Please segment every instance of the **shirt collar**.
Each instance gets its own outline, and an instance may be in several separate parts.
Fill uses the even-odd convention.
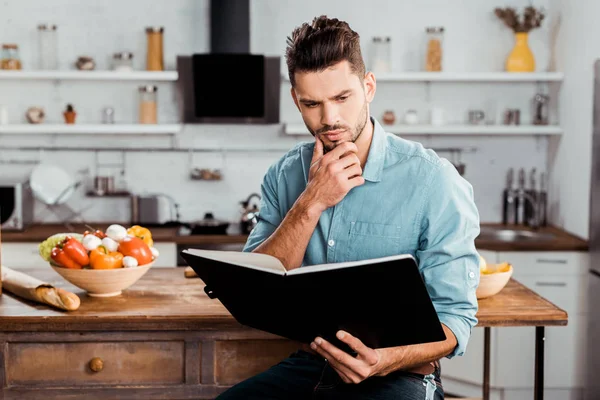
[[[386,133],[377,120],[370,116],[370,119],[374,126],[374,129],[370,147],[365,166],[362,175],[365,180],[373,182],[380,182],[385,160],[386,140]]]

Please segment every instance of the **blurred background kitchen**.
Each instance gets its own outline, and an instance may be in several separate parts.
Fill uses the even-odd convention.
[[[371,112],[389,131],[420,142],[452,161],[474,188],[482,223],[517,224],[531,227],[552,226],[585,242],[590,238],[594,60],[600,56],[599,27],[594,18],[600,14],[600,2],[595,0],[481,1],[444,2],[440,0],[412,1],[305,0],[299,1],[252,0],[248,2],[193,0],[106,0],[88,3],[75,0],[7,0],[0,2],[0,35],[2,67],[0,71],[0,194],[3,232],[22,232],[35,225],[81,223],[91,224],[126,223],[176,227],[179,235],[201,234],[244,235],[252,228],[260,202],[260,185],[266,169],[296,143],[312,139],[291,99],[284,56],[286,38],[296,26],[323,14],[345,20],[359,33],[367,67],[375,72],[379,84]],[[548,399],[576,399],[583,395],[585,327],[588,309],[570,310],[570,330],[559,334],[568,354],[551,353],[547,372]],[[528,398],[532,385],[532,368],[512,379],[502,379],[502,372],[491,376],[496,398]],[[544,14],[540,26],[519,34],[511,25],[510,6],[520,14],[529,5]],[[481,373],[468,371],[448,376],[449,387],[466,394],[479,392]],[[569,272],[567,302],[583,302],[580,291],[588,276],[587,263],[577,261],[577,272]],[[235,64],[225,63],[216,53],[237,53]],[[173,244],[163,258],[174,264],[177,248]],[[244,240],[233,243],[231,249],[240,249]],[[17,252],[4,248],[5,259]],[[561,281],[550,290],[566,289]],[[497,253],[489,253],[490,259],[501,259]]]

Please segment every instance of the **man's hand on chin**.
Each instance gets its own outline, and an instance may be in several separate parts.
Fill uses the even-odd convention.
[[[345,383],[359,383],[371,376],[382,375],[387,366],[385,349],[373,349],[366,346],[357,338],[344,331],[337,331],[337,338],[346,344],[358,354],[355,358],[322,338],[318,337],[311,344],[311,348],[324,357]]]

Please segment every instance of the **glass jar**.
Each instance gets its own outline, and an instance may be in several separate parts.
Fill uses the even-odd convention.
[[[147,45],[147,56],[146,69],[149,71],[160,71],[164,70],[163,38],[164,28],[162,27],[146,27]]]
[[[18,46],[15,44],[2,44],[2,52],[0,65],[1,69],[8,70],[21,70],[22,66],[19,54]]]
[[[148,85],[139,87],[139,124],[157,124],[157,86]]]
[[[426,71],[437,72],[442,71],[443,45],[444,27],[428,27],[426,30],[426,39],[427,43],[426,46],[425,69]]]
[[[133,53],[129,52],[122,52],[120,53],[115,53],[113,56],[113,69],[116,71],[133,71]]]
[[[58,70],[58,57],[57,50],[58,52],[57,35],[57,25],[52,25],[40,24],[38,27],[38,46],[39,68],[42,70]]]
[[[371,67],[371,71],[375,73],[387,73],[391,72],[391,37],[374,37],[372,43]]]

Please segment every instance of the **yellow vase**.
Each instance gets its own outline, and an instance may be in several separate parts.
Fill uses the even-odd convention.
[[[520,32],[515,34],[515,44],[506,61],[505,67],[507,72],[535,72],[535,61],[534,56],[528,44],[528,33]]]

